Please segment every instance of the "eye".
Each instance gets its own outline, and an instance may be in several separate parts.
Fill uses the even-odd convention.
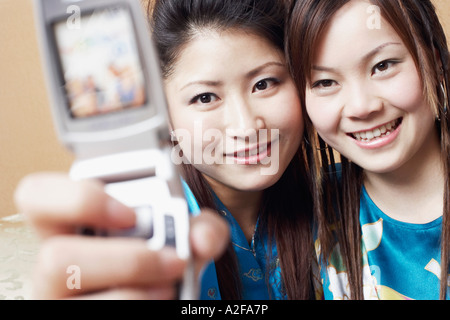
[[[333,80],[325,79],[327,80],[322,80],[315,82],[312,86],[313,90],[315,88],[319,89],[326,88],[331,88],[334,84],[338,84]]]
[[[198,95],[197,95],[191,99],[189,104],[193,104],[197,103],[204,104],[208,104],[214,102],[218,100],[218,98],[215,94],[211,93],[203,93]]]
[[[374,66],[372,70],[372,75],[376,75],[375,74],[387,72],[391,67],[398,63],[397,61],[390,60],[387,60],[383,61]]]
[[[315,95],[323,97],[332,95],[338,92],[340,86],[338,82],[334,80],[328,79],[324,79],[314,82],[311,86],[311,90]]]
[[[257,82],[253,88],[252,92],[255,92],[262,91],[266,90],[274,85],[279,83],[280,82],[278,79],[272,78],[266,78],[268,79],[264,79]]]
[[[255,85],[255,89],[259,90],[263,90],[267,89],[268,86],[267,81],[264,80],[259,82]]]

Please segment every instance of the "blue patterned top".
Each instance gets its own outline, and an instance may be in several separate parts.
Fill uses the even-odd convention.
[[[432,300],[439,299],[440,277],[440,242],[442,223],[442,217],[426,224],[415,224],[402,222],[391,218],[381,211],[372,200],[364,187],[360,200],[360,221],[362,233],[364,299],[373,299],[390,300],[394,299],[409,300],[415,299],[422,300]],[[328,299],[344,299],[349,298],[347,274],[339,252],[339,244],[334,250],[326,267],[321,270],[321,280],[323,284],[323,298]],[[316,242],[316,251],[321,250]]]
[[[259,224],[257,223],[252,241],[249,244],[242,230],[232,215],[215,194],[214,196],[218,210],[227,221],[230,227],[231,233],[231,241],[234,247],[238,262],[243,291],[243,300],[250,300],[287,299],[286,295],[283,291],[280,268],[276,245],[274,241],[269,242],[267,232],[260,232],[263,230],[258,230]],[[201,285],[200,299],[205,300],[220,300],[221,298],[214,262],[211,262],[204,271],[202,276]],[[186,183],[183,182],[186,196],[190,210],[194,215],[199,213],[200,210],[196,200]]]

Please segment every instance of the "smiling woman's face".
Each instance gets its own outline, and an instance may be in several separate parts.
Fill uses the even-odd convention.
[[[370,172],[380,173],[393,172],[414,159],[420,163],[420,159],[424,154],[430,139],[437,139],[434,116],[424,97],[422,83],[412,56],[395,30],[383,19],[380,29],[372,29],[367,26],[367,8],[372,4],[367,1],[357,1],[353,0],[340,9],[331,20],[318,45],[310,82],[306,89],[306,103],[307,111],[315,127],[320,135],[327,143],[353,162]]]
[[[280,178],[298,149],[303,135],[303,122],[300,104],[295,86],[286,67],[283,53],[264,38],[237,30],[219,31],[205,30],[184,46],[174,66],[173,72],[166,81],[166,91],[172,122],[172,127],[185,158],[208,179],[212,179],[221,185],[238,190],[259,191],[271,186]]]

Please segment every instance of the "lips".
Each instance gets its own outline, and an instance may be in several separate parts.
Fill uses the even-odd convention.
[[[244,165],[255,164],[261,163],[261,161],[271,155],[271,151],[272,145],[274,141],[271,142],[261,143],[257,145],[247,148],[225,154],[228,159],[232,159],[232,163],[240,164]]]
[[[392,133],[399,127],[402,122],[402,118],[397,119],[370,130],[356,132],[347,134],[356,140],[362,142],[370,142],[375,140],[381,138],[388,136]]]
[[[235,152],[225,154],[227,155],[225,156],[230,156],[234,157],[245,158],[255,156],[266,151],[270,146],[270,141],[269,143],[265,143],[257,145],[257,146],[240,150]]]

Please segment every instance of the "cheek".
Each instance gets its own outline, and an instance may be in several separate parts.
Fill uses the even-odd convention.
[[[412,72],[410,73],[405,73],[391,81],[383,86],[382,90],[385,92],[384,96],[387,101],[392,105],[397,108],[407,112],[414,112],[419,108],[424,105],[424,99],[422,83],[416,72]]]
[[[334,134],[338,133],[339,121],[339,108],[337,108],[337,103],[323,99],[307,95],[306,100],[306,109],[309,117],[312,123],[319,134],[322,138],[326,141],[332,140]]]
[[[216,117],[213,119],[205,114],[194,112],[180,112],[173,118],[172,123],[178,142],[178,144],[188,162],[198,164],[205,162],[214,161],[214,157],[219,157],[223,150],[224,130],[221,130],[222,126],[218,120],[222,117]]]
[[[271,105],[280,107],[275,108],[271,108],[265,118],[272,124],[270,126],[275,129],[279,129],[280,131],[284,132],[285,135],[302,137],[303,133],[304,125],[302,110],[298,97],[295,92],[291,94],[287,94],[282,97],[282,99],[277,99],[277,101],[272,102]]]
[[[167,96],[168,106],[168,111],[170,115],[170,121],[171,129],[175,135],[171,138],[176,140],[177,147],[176,148],[177,150],[181,149],[185,158],[190,159],[193,152],[195,128],[194,123],[189,117],[189,112],[186,112],[184,107],[175,99],[168,92]]]

